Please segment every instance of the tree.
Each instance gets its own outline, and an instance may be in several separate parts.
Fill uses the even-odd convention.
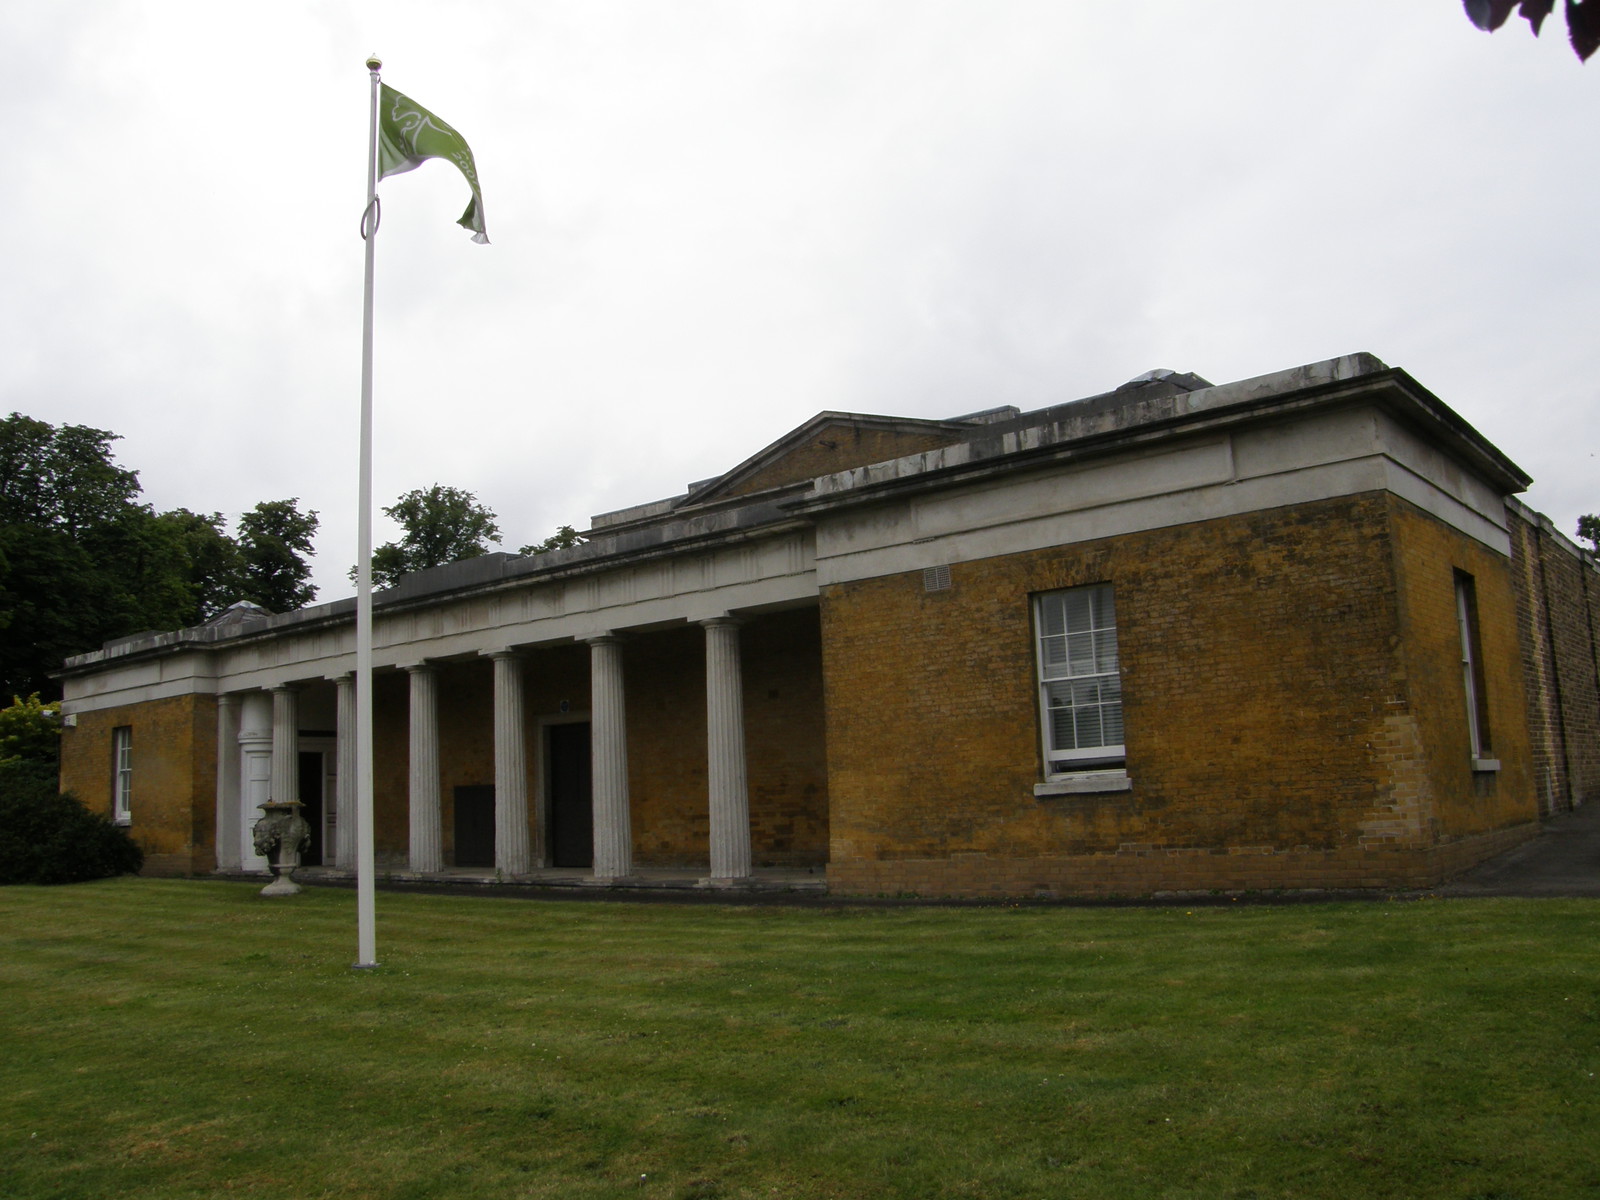
[[[60,723],[59,702],[42,704],[37,692],[26,698],[16,697],[8,708],[0,709],[0,764],[17,761],[36,762],[54,768],[59,760]]]
[[[188,625],[203,623],[245,596],[248,589],[241,546],[227,533],[225,518],[219,513],[199,514],[180,508],[158,515],[155,519],[178,553],[188,597],[188,615],[182,623]]]
[[[312,540],[319,525],[318,512],[300,513],[298,497],[285,500],[261,502],[240,518],[238,539],[242,565],[242,593],[233,599],[248,599],[274,612],[287,612],[303,607],[315,598],[317,588],[309,582],[311,567],[306,557],[312,554]]]
[[[148,630],[167,630],[201,623],[238,599],[252,599],[278,612],[300,607],[314,598],[308,557],[317,513],[300,513],[297,500],[264,502],[241,518],[239,542],[229,536],[223,516],[178,509],[159,514],[140,500],[139,474],[114,462],[115,433],[86,426],[49,424],[14,412],[0,424],[0,695],[60,697],[59,685],[50,676],[67,657],[99,648],[106,640]]]
[[[85,426],[63,425],[59,427],[13,412],[0,426],[0,524],[26,523],[74,534],[88,527],[112,521],[134,502],[141,489],[137,473],[114,465],[110,445],[119,435]]]
[[[435,484],[430,489],[407,492],[383,512],[401,524],[404,533],[398,542],[385,543],[374,551],[372,562],[373,582],[378,586],[389,586],[408,573],[475,557],[488,552],[490,543],[502,541],[496,516],[469,491]]]
[[[518,553],[525,556],[542,554],[557,549],[564,549],[585,544],[587,539],[570,525],[561,525],[556,532],[539,543],[526,545],[520,548]]]
[[[178,568],[182,554],[170,529],[159,526],[151,509],[137,500],[140,489],[137,473],[117,465],[111,455],[115,434],[85,426],[49,424],[14,412],[0,426],[0,662],[0,695],[59,695],[59,686],[49,676],[67,656],[99,647],[107,639],[154,627],[169,628],[182,623],[192,609],[190,593]]]
[[[1576,533],[1579,539],[1589,542],[1592,549],[1600,553],[1600,514],[1589,514],[1578,517]]]
[[[1514,11],[1528,21],[1535,36],[1539,34],[1543,22],[1553,9],[1555,0],[1464,0],[1464,6],[1469,18],[1478,28],[1491,32],[1501,27]],[[1565,0],[1564,7],[1570,43],[1581,60],[1586,61],[1600,46],[1600,0]]]

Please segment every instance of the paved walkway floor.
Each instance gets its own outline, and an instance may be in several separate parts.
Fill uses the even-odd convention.
[[[1600,803],[1592,803],[1549,820],[1538,835],[1518,847],[1485,862],[1430,891],[1436,895],[1461,897],[1495,895],[1539,897],[1562,896],[1600,896]]]

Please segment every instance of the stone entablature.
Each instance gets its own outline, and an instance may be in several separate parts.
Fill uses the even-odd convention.
[[[374,666],[584,639],[610,631],[698,621],[724,613],[811,604],[827,584],[1115,536],[1336,496],[1389,490],[1504,554],[1510,550],[1502,495],[1527,484],[1527,476],[1422,387],[1370,355],[1360,354],[1217,387],[1191,376],[1148,381],[1106,395],[1014,417],[1005,410],[947,422],[909,422],[826,412],[801,429],[809,435],[847,421],[881,423],[881,434],[966,439],[922,452],[760,492],[727,497],[716,480],[672,500],[618,512],[592,530],[589,544],[534,557],[493,554],[410,576],[375,599]],[[126,639],[66,663],[67,712],[198,692],[224,692],[340,675],[354,668],[353,600],[345,600],[279,616],[253,613],[189,630]],[[776,471],[770,448],[720,478],[733,482]]]

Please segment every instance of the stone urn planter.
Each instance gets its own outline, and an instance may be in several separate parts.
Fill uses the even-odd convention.
[[[258,806],[265,815],[251,828],[255,851],[267,858],[274,878],[260,893],[265,896],[285,896],[299,893],[302,889],[293,879],[293,873],[300,863],[300,855],[310,845],[310,826],[300,814],[302,805],[299,801],[277,802],[269,801]]]

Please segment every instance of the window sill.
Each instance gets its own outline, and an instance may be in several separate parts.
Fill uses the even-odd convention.
[[[1060,776],[1048,782],[1036,784],[1034,788],[1035,798],[1047,798],[1057,796],[1128,791],[1132,789],[1132,780],[1125,770],[1087,772]]]
[[[1472,770],[1476,773],[1488,773],[1499,772],[1501,768],[1501,762],[1497,759],[1472,758]]]

